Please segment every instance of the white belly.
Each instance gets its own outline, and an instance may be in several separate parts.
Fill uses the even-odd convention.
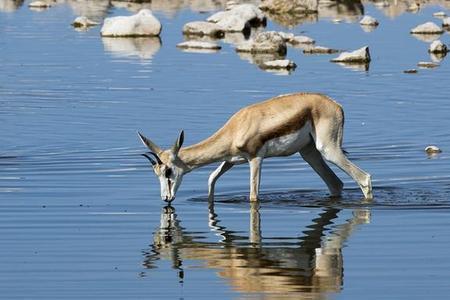
[[[303,126],[300,130],[287,135],[276,138],[270,140],[264,145],[263,150],[265,154],[264,157],[283,156],[288,156],[293,154],[297,152],[307,144],[310,140],[310,126]]]

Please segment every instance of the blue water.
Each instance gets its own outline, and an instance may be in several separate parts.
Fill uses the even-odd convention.
[[[128,9],[117,7],[118,2],[98,1],[62,1],[45,11],[29,10],[27,1],[13,10],[13,1],[3,1],[0,7],[0,219],[0,292],[5,299],[68,299],[219,298],[260,299],[389,298],[402,299],[445,298],[450,291],[450,262],[448,258],[450,214],[449,113],[450,109],[448,80],[450,68],[446,57],[436,69],[418,69],[418,74],[404,74],[402,70],[415,68],[418,61],[429,61],[428,44],[409,35],[410,28],[427,21],[442,22],[431,14],[447,8],[436,5],[426,5],[416,14],[405,12],[390,17],[371,4],[364,4],[364,13],[378,18],[380,26],[368,34],[357,23],[358,18],[331,11],[320,12],[318,21],[302,23],[288,28],[269,19],[267,29],[305,34],[314,38],[319,45],[350,51],[369,44],[372,58],[368,71],[343,67],[329,62],[333,55],[304,55],[300,49],[289,47],[287,57],[297,63],[297,69],[289,75],[268,73],[236,54],[231,43],[222,43],[223,49],[214,54],[186,53],[174,47],[183,39],[181,28],[187,21],[202,20],[224,4],[154,1],[150,6],[163,25],[161,39],[101,39],[98,26],[78,33],[69,24],[83,11],[99,22],[106,16],[133,14]],[[216,166],[207,166],[186,176],[172,208],[165,208],[159,196],[159,185],[142,154],[145,150],[135,134],[138,129],[163,147],[171,146],[181,129],[185,129],[185,144],[194,143],[210,135],[241,107],[281,94],[296,91],[315,91],[328,94],[344,106],[346,117],[344,146],[353,161],[373,175],[375,199],[372,204],[361,202],[361,194],[349,177],[336,170],[347,186],[343,198],[337,201],[329,199],[325,185],[299,156],[266,160],[263,170],[261,207],[256,211],[248,204],[248,165],[238,166],[220,179],[215,190],[218,194],[216,208],[209,208],[206,199],[207,176]],[[444,152],[430,158],[423,150],[429,144],[437,144]],[[439,38],[446,44],[450,42],[449,34],[445,33]],[[260,219],[260,226],[249,226],[250,219]],[[334,18],[343,18],[343,23],[332,23]]]

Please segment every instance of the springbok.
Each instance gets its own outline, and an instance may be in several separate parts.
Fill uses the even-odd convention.
[[[171,202],[174,198],[184,175],[199,167],[221,161],[220,165],[210,176],[208,182],[208,196],[213,199],[215,184],[219,177],[235,165],[248,162],[250,166],[250,201],[257,201],[259,192],[261,168],[263,159],[269,157],[289,156],[299,151],[303,158],[318,174],[326,184],[332,196],[339,197],[343,188],[343,183],[325,162],[323,158],[337,166],[354,179],[361,189],[366,199],[373,199],[371,180],[371,176],[359,168],[347,159],[342,149],[344,114],[342,107],[330,98],[322,94],[310,93],[296,93],[276,97],[244,108],[235,113],[219,130],[206,139],[194,145],[182,148],[185,133],[182,131],[172,148],[164,150],[138,132],[140,139],[150,150],[149,155],[145,154],[151,163],[155,174],[159,177],[162,199]]]

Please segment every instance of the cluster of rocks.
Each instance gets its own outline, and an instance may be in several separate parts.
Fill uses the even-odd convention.
[[[438,12],[433,14],[434,17],[441,18],[443,19],[442,27],[433,22],[427,22],[419,25],[411,29],[410,33],[419,40],[430,43],[428,50],[430,54],[432,62],[426,62],[422,61],[417,64],[419,68],[435,68],[439,66],[439,62],[444,58],[449,51],[447,46],[443,42],[439,40],[440,35],[444,32],[444,30],[449,24],[450,18],[446,16],[446,12]],[[406,73],[412,73],[410,72],[405,72]]]

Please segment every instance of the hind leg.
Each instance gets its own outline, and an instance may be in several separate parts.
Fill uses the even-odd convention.
[[[351,162],[345,155],[341,147],[343,134],[343,115],[337,117],[334,119],[327,119],[323,120],[316,125],[315,139],[316,143],[316,147],[327,161],[331,162],[337,166],[350,176],[358,184],[366,199],[373,199],[372,187],[370,174],[367,173]]]
[[[323,159],[322,155],[316,148],[314,141],[311,138],[311,141],[299,151],[302,157],[316,172],[322,179],[326,184],[330,192],[332,197],[340,197],[343,187],[343,183],[330,168]]]

